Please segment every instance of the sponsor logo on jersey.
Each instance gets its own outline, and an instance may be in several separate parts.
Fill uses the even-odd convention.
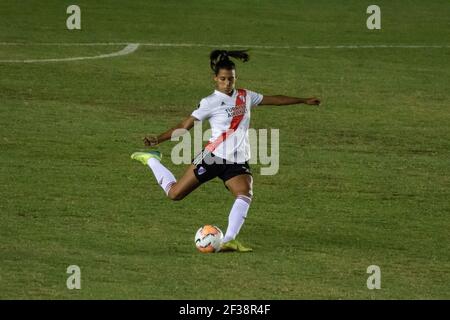
[[[246,113],[246,106],[244,105],[240,105],[242,106],[236,106],[229,108],[225,109],[225,110],[227,113],[228,117],[234,117],[239,116]]]

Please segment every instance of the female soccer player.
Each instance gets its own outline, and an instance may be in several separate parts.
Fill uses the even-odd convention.
[[[145,137],[144,141],[145,145],[153,147],[165,141],[170,140],[173,132],[178,129],[190,130],[196,121],[210,120],[212,135],[203,151],[195,158],[182,177],[177,181],[173,174],[161,163],[161,155],[159,151],[138,152],[132,153],[131,158],[149,166],[159,184],[171,200],[181,200],[202,184],[216,177],[222,179],[226,187],[236,198],[229,214],[228,226],[221,247],[221,251],[232,251],[247,252],[252,250],[235,240],[244,222],[252,200],[252,176],[248,162],[250,155],[250,148],[248,138],[248,132],[251,110],[258,105],[286,105],[297,104],[320,105],[320,100],[316,98],[299,98],[280,95],[267,96],[245,89],[235,89],[236,76],[235,65],[231,58],[235,58],[245,62],[249,60],[249,54],[245,51],[237,51],[215,50],[210,53],[210,65],[214,73],[216,88],[212,94],[202,99],[197,109],[188,117],[175,127],[157,136]]]

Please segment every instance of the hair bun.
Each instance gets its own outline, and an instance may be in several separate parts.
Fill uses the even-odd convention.
[[[224,50],[221,52],[221,57],[223,60],[228,59],[229,56],[228,51]]]
[[[230,51],[226,50],[213,50],[210,54],[210,65],[212,70],[217,74],[218,70],[223,67],[230,69],[234,69],[234,62],[229,58],[233,58],[243,61],[241,62],[246,62],[249,60],[249,56],[246,50],[234,50]]]

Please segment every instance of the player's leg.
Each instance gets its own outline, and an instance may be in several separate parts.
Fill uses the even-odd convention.
[[[169,189],[167,194],[170,199],[175,201],[182,200],[186,196],[197,188],[201,183],[197,178],[194,173],[195,166],[192,163],[187,169],[182,177],[176,182],[171,185]]]
[[[160,162],[161,158],[161,154],[157,151],[152,151],[148,152],[136,152],[131,155],[131,158],[140,162],[145,165],[148,165],[152,171],[158,183],[165,192],[168,197],[173,200],[181,200],[188,194],[197,188],[200,184],[193,171],[194,166],[190,165],[181,179],[177,182],[173,174]]]
[[[197,163],[194,158],[193,164],[189,166],[181,179],[175,183],[172,184],[168,193],[169,198],[173,200],[181,200],[187,195],[194,190],[201,184],[206,182],[214,178],[222,171],[223,165],[217,165],[213,162],[209,164],[203,159]],[[212,155],[206,155],[209,157]]]
[[[248,174],[241,174],[231,178],[225,182],[226,186],[235,197],[242,196],[244,196],[248,198],[251,198],[253,194],[253,180],[252,175]]]
[[[252,200],[252,188],[253,180],[251,174],[241,174],[231,178],[225,182],[226,186],[235,197],[235,201],[229,215],[228,226],[223,240],[222,251],[237,251],[246,252],[253,250],[245,247],[237,241],[235,239],[244,223]]]

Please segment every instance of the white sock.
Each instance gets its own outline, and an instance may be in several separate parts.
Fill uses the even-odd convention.
[[[160,185],[167,195],[170,189],[175,182],[176,184],[176,179],[173,174],[156,159],[154,158],[150,158],[147,162],[148,165],[153,172],[154,175],[159,185]]]
[[[239,195],[236,199],[229,215],[228,226],[226,233],[223,239],[224,243],[235,239],[241,228],[244,223],[251,202],[251,198],[243,195]]]

